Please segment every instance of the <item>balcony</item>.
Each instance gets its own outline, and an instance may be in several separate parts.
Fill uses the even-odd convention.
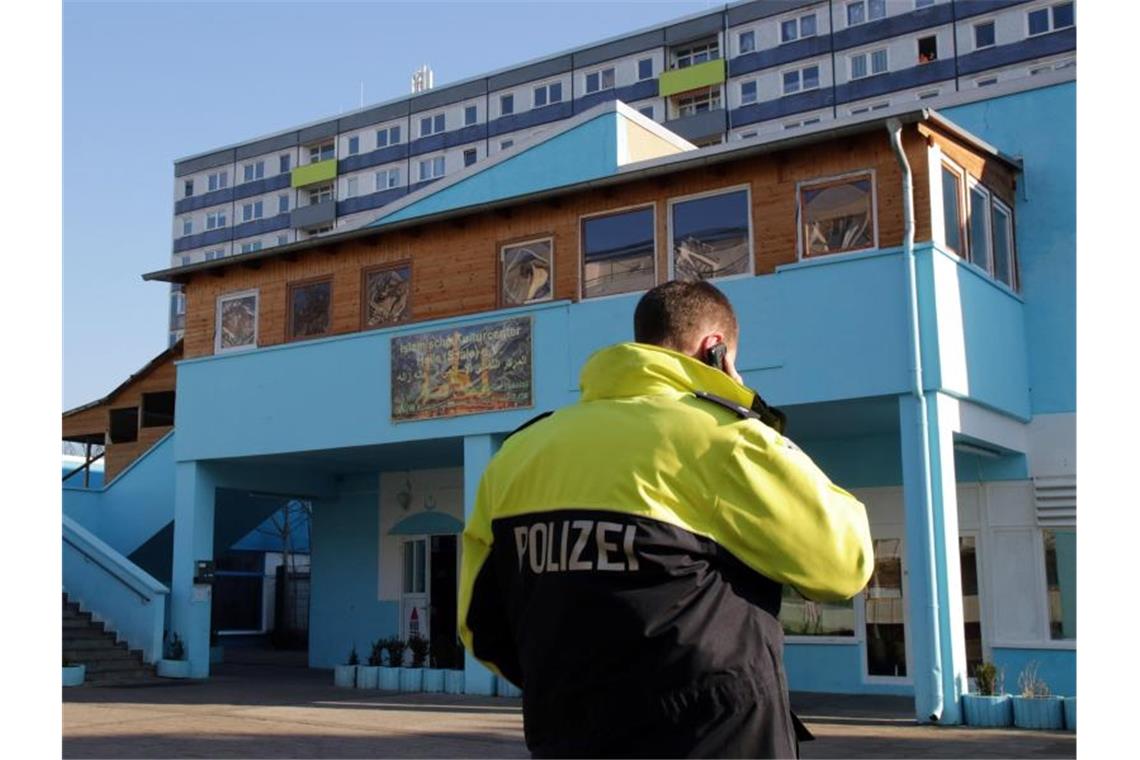
[[[724,59],[717,59],[692,66],[663,72],[659,80],[659,94],[665,97],[692,90],[719,84],[726,80],[726,65]]]
[[[726,112],[723,107],[694,114],[667,121],[664,125],[669,130],[691,142],[695,142],[711,136],[723,134],[726,130]]]
[[[292,211],[290,226],[296,229],[303,229],[327,225],[332,223],[336,218],[336,202],[331,199],[314,204],[298,207]]]
[[[296,188],[317,183],[331,181],[337,177],[337,162],[336,158],[296,167],[292,172],[291,187]]]

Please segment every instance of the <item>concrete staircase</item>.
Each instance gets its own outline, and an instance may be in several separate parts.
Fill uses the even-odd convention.
[[[96,686],[131,686],[148,684],[169,683],[155,675],[154,666],[144,663],[140,650],[129,650],[125,642],[117,642],[114,632],[106,630],[103,623],[93,621],[90,613],[81,611],[78,604],[69,600],[65,592],[62,598],[62,643],[63,657],[73,664],[84,664],[86,668],[85,684]]]

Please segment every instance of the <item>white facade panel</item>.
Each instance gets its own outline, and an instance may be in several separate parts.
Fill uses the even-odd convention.
[[[736,57],[751,52],[775,49],[782,45],[781,29],[784,22],[793,20],[797,21],[797,33],[799,29],[799,20],[805,17],[814,17],[816,31],[814,36],[822,36],[830,34],[830,24],[828,10],[828,3],[824,2],[810,6],[799,8],[780,15],[752,21],[729,28],[729,56]],[[751,32],[754,45],[752,50],[742,49],[741,36]]]

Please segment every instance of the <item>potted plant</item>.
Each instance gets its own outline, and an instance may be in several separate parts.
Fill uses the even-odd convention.
[[[82,685],[84,681],[86,666],[82,664],[71,663],[66,657],[62,657],[62,685],[66,687]]]
[[[367,660],[367,664],[358,666],[356,673],[356,687],[362,689],[375,689],[378,687],[380,667],[382,663],[382,651],[379,646],[380,642],[376,641],[372,643],[370,653]]]
[[[379,688],[384,690],[397,691],[400,687],[400,674],[403,669],[403,664],[405,645],[399,637],[388,637],[379,642],[381,648],[386,654],[387,665],[381,668],[379,673]]]
[[[156,672],[158,676],[169,678],[188,678],[190,674],[190,662],[186,659],[185,646],[176,632],[169,637],[166,649],[166,657],[157,661]]]
[[[400,678],[400,690],[406,692],[417,692],[423,690],[423,673],[430,645],[428,640],[418,635],[414,635],[409,638],[407,645],[412,657],[411,666],[403,669]]]
[[[356,673],[359,662],[359,658],[354,644],[345,665],[336,665],[334,669],[334,685],[340,687],[350,688],[354,687],[356,680]]]
[[[1011,725],[1013,719],[1010,695],[1004,693],[1003,684],[1003,674],[993,663],[983,662],[975,668],[975,681],[977,693],[968,693],[962,695],[964,717],[966,725],[982,727],[1003,727]]]
[[[430,645],[429,667],[424,670],[423,679],[423,691],[429,693],[442,693],[445,689],[445,682],[447,670],[443,667],[448,661],[450,653],[450,648],[445,641],[438,639]]]
[[[1029,661],[1019,676],[1019,694],[1012,697],[1014,725],[1021,728],[1052,730],[1064,729],[1064,705],[1062,697],[1052,696],[1046,682],[1037,675],[1038,665],[1036,661]]]

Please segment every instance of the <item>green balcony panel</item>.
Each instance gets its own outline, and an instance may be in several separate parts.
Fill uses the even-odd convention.
[[[717,59],[692,66],[668,71],[662,73],[659,80],[659,91],[661,96],[667,96],[717,84],[724,82],[726,78],[726,65],[724,59]]]
[[[296,167],[292,170],[291,186],[295,188],[320,182],[330,181],[337,176],[337,159],[329,159],[324,161]]]

